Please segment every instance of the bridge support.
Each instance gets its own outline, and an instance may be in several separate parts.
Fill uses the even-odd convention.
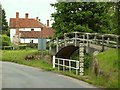
[[[85,44],[81,43],[79,45],[79,73],[82,77],[84,74],[84,45]]]

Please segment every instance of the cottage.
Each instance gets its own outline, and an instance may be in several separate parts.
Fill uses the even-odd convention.
[[[30,15],[27,13],[25,14],[25,18],[19,18],[19,12],[16,12],[16,18],[10,18],[10,26],[9,24],[10,30],[10,36],[11,42],[15,44],[22,43],[30,43],[30,42],[34,43],[38,43],[38,39],[40,38],[44,38],[48,39],[48,38],[53,36],[54,35],[54,31],[53,29],[49,27],[49,20],[47,20],[47,26],[41,23],[38,19],[39,18],[33,19],[35,18],[31,18],[27,17]]]

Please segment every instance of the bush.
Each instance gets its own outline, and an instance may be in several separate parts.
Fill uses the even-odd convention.
[[[2,46],[10,46],[11,44],[10,37],[4,34],[0,36],[0,39],[2,39],[1,43],[2,41]]]
[[[19,49],[21,50],[22,49],[26,49],[27,46],[25,45],[19,45]]]

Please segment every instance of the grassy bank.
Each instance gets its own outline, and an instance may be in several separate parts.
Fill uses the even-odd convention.
[[[101,53],[97,55],[97,58],[99,63],[99,67],[102,72],[102,73],[99,77],[101,81],[98,82],[100,82],[99,85],[100,85],[112,88],[112,87],[116,88],[114,87],[118,87],[118,73],[119,75],[118,70],[119,70],[118,67],[118,62],[119,64],[118,60],[119,62],[118,57],[118,50],[114,49],[112,49]],[[103,83],[106,82],[108,83]]]
[[[2,52],[2,56],[0,60],[13,62],[26,65],[35,67],[40,68],[47,70],[50,70],[48,71],[53,70],[52,65],[51,65],[47,63],[43,60],[28,60],[30,61],[26,60],[25,61],[25,57],[28,55],[38,54],[41,53],[37,50],[3,50]]]
[[[58,71],[57,70],[52,68],[52,64],[48,63],[44,60],[28,60],[30,61],[25,60],[25,57],[28,55],[39,54],[41,53],[36,50],[3,50],[2,53],[2,57],[0,57],[0,60],[13,62],[17,63],[31,66],[44,69],[45,70],[51,71],[62,74],[76,78],[90,83],[99,87],[115,88],[118,87],[118,54],[116,49],[112,49],[104,52],[99,53],[97,56],[98,61],[99,63],[99,67],[102,72],[103,73],[97,76],[95,76],[95,74],[91,72],[90,68],[87,70],[85,71],[87,71],[85,76],[81,76],[73,74],[73,73]],[[47,52],[44,52],[44,54],[47,54]],[[89,57],[88,59],[90,59]]]

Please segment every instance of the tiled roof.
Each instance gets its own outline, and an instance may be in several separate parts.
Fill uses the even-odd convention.
[[[19,37],[24,38],[42,38],[40,37],[44,38],[48,38],[53,36],[54,35],[54,31],[52,29],[48,28],[44,28],[44,29],[41,30],[43,31],[19,31],[19,32],[21,36]]]
[[[15,27],[22,28],[40,28],[44,26],[44,25],[40,23],[40,22],[33,18],[27,18],[29,19],[23,18],[17,18],[19,19],[14,18],[10,18],[10,26],[9,24],[10,28],[17,28]]]

